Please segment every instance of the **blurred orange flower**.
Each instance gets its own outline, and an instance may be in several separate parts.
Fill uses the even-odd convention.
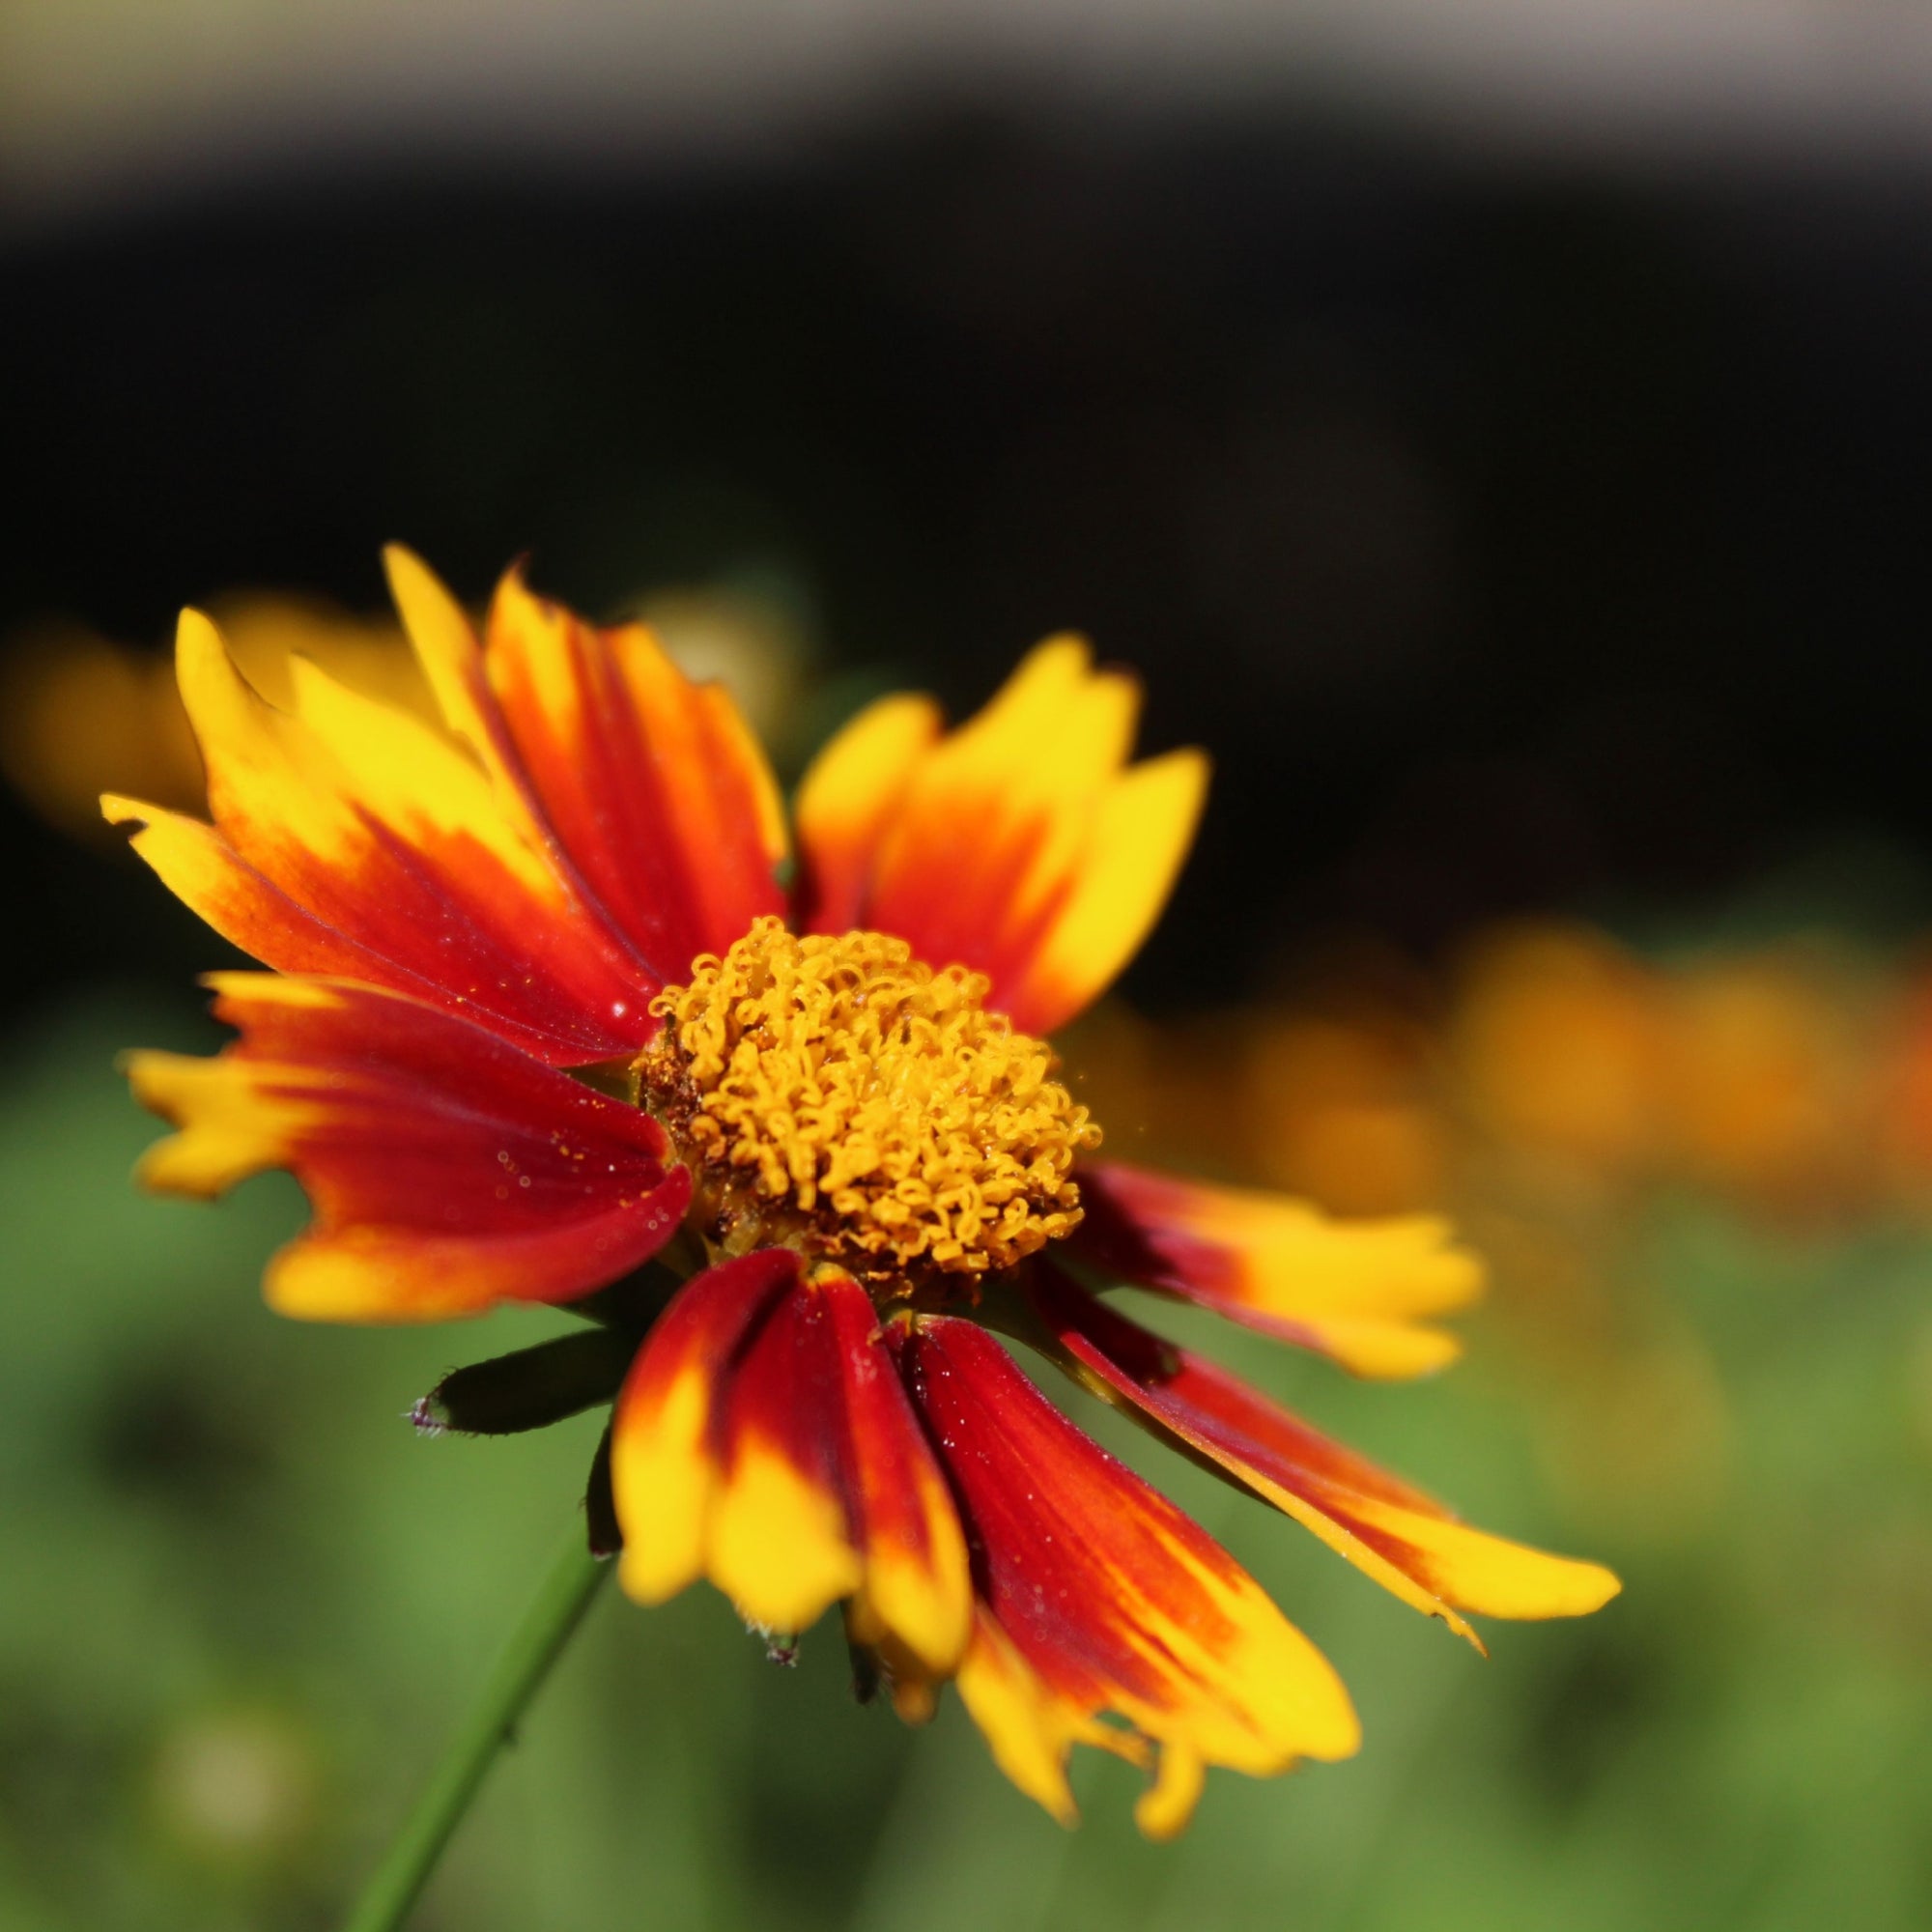
[[[1870,980],[1819,951],[1791,946],[1743,956],[1698,961],[1673,979],[1669,1106],[1673,1165],[1685,1179],[1768,1209],[1815,1210],[1858,1208],[1873,1202],[1883,1179],[1876,1144],[1885,995]]]
[[[1508,1143],[1608,1176],[1630,1175],[1654,1161],[1662,1136],[1670,1037],[1668,1007],[1660,978],[1602,933],[1583,925],[1521,923],[1486,933],[1465,953],[1445,1040],[1459,1098],[1475,1127]]]

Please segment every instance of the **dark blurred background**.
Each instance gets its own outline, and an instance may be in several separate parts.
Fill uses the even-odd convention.
[[[603,170],[529,156],[238,166],[195,191],[36,226],[5,251],[0,382],[20,486],[0,551],[0,624],[62,614],[158,646],[180,604],[242,585],[301,586],[360,609],[382,602],[375,545],[400,536],[475,598],[522,553],[544,586],[596,612],[649,585],[775,569],[806,597],[827,665],[898,671],[971,704],[1030,639],[1076,626],[1148,676],[1158,740],[1210,743],[1221,773],[1203,848],[1143,983],[1163,999],[1222,997],[1311,922],[1359,922],[1426,947],[1482,916],[1616,893],[1707,896],[1826,833],[1932,834],[1917,705],[1932,416],[1932,175],[1912,156],[1618,168],[1587,155],[1495,155],[1323,102],[1146,118],[944,99],[872,112],[771,155]],[[86,875],[15,807],[6,838],[54,919],[8,963],[24,994],[121,964],[129,872]]]
[[[783,608],[805,687],[780,749],[790,771],[839,710],[899,679],[970,709],[1042,633],[1078,627],[1147,678],[1150,745],[1208,744],[1218,777],[1197,857],[1124,996],[1143,1020],[1200,1019],[1295,983],[1299,960],[1334,946],[1419,984],[1498,919],[1583,915],[1633,943],[1808,930],[1894,963],[1920,926],[1932,818],[1921,694],[1932,408],[1932,54],[1906,10],[1713,7],[1694,31],[1639,6],[1580,7],[1569,40],[1497,6],[1100,14],[946,8],[929,21],[563,8],[548,25],[451,7],[415,38],[357,8],[326,33],[307,10],[67,8],[46,0],[0,30],[0,422],[15,485],[0,536],[0,639],[83,628],[158,655],[181,604],[261,586],[380,608],[379,544],[407,540],[472,600],[520,554],[543,589],[601,615],[668,587],[753,584]],[[1271,1526],[1181,1484],[1348,1667],[1371,1722],[1363,1766],[1261,1790],[1212,1784],[1196,1840],[1168,1855],[1128,1845],[1113,1769],[1087,1774],[1100,1822],[1068,1842],[1001,1789],[959,1724],[917,1742],[840,1705],[837,1663],[768,1679],[715,1601],[605,1616],[422,1924],[1782,1926],[1923,1923],[1932,1902],[1925,1846],[1932,1361],[1924,1239],[1888,1210],[1797,1237],[1673,1183],[1620,1244],[1570,1354],[1493,1337],[1493,1366],[1409,1397],[1296,1380],[1312,1408],[1505,1527],[1617,1559],[1631,1595],[1589,1630],[1503,1631],[1489,1677],[1326,1570],[1267,1568]],[[9,790],[0,816],[15,939],[7,949],[10,1483],[38,1578],[12,1621],[0,1728],[0,1924],[328,1924],[563,1524],[582,1443],[420,1449],[392,1418],[474,1339],[289,1331],[256,1307],[253,1273],[298,1209],[267,1183],[217,1215],[134,1200],[123,1175],[148,1131],[105,1070],[114,1045],[207,1040],[188,980],[221,951],[111,843],[78,841]],[[1522,1410],[1606,1381],[1599,1326],[1661,1367],[1597,1449]],[[1853,1540],[1844,1594],[1797,1613],[1786,1597],[1828,1528]]]

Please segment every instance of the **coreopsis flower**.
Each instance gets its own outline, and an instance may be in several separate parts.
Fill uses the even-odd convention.
[[[1196,826],[1208,767],[1195,750],[1130,764],[1138,688],[1065,637],[1041,644],[981,713],[950,734],[926,697],[888,696],[861,714],[817,757],[787,819],[767,763],[722,689],[690,683],[641,627],[597,630],[507,576],[479,631],[415,557],[394,551],[390,582],[442,720],[427,724],[297,660],[284,710],[243,681],[206,618],[184,615],[178,673],[206,764],[211,823],[111,797],[105,807],[174,893],[273,973],[217,973],[217,1009],[242,1037],[214,1060],[135,1055],[136,1091],[180,1128],[145,1161],[154,1185],[209,1195],[264,1167],[294,1170],[315,1219],[267,1270],[271,1304],[303,1318],[397,1321],[474,1314],[506,1300],[578,1306],[607,1325],[552,1347],[536,1406],[582,1406],[585,1362],[627,1360],[604,1457],[627,1591],[651,1605],[706,1577],[781,1643],[839,1605],[864,1675],[918,1719],[951,1680],[1014,1782],[1066,1821],[1070,1746],[1093,1744],[1150,1767],[1138,1821],[1157,1836],[1186,1822],[1209,1763],[1262,1776],[1356,1749],[1358,1721],[1336,1673],[1224,1548],[1049,1404],[998,1337],[1026,1343],[1157,1435],[1303,1523],[1401,1598],[1473,1638],[1464,1612],[1531,1618],[1594,1610],[1618,1587],[1607,1571],[1492,1538],[1310,1428],[1266,1396],[1104,1303],[1089,1283],[1128,1284],[1201,1306],[1370,1376],[1408,1376],[1446,1361],[1456,1344],[1430,1321],[1475,1293],[1477,1268],[1427,1219],[1341,1226],[1293,1202],[1195,1184],[1099,1157],[1100,1133],[1043,1042],[1117,976],[1159,914]],[[450,1405],[517,1404],[501,1365],[486,1365]],[[665,1297],[653,1259],[687,1277]]]

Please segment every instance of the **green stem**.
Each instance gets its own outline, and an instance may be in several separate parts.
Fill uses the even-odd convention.
[[[574,1533],[495,1665],[471,1712],[446,1748],[428,1786],[364,1889],[345,1927],[345,1932],[397,1932],[426,1885],[444,1847],[465,1815],[501,1746],[512,1739],[523,1713],[582,1619],[611,1563],[591,1558],[581,1530]]]

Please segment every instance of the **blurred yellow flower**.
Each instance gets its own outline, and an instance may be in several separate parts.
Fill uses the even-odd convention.
[[[179,695],[171,657],[117,643],[84,628],[50,626],[17,639],[0,662],[0,770],[35,809],[63,831],[100,843],[119,843],[123,837],[102,821],[98,799],[106,788],[125,787],[172,809],[193,809],[205,794],[201,760]],[[246,594],[213,607],[245,677],[274,705],[291,703],[290,660],[305,656],[350,688],[426,719],[433,713],[431,695],[397,623],[359,619],[327,604],[270,594]]]

